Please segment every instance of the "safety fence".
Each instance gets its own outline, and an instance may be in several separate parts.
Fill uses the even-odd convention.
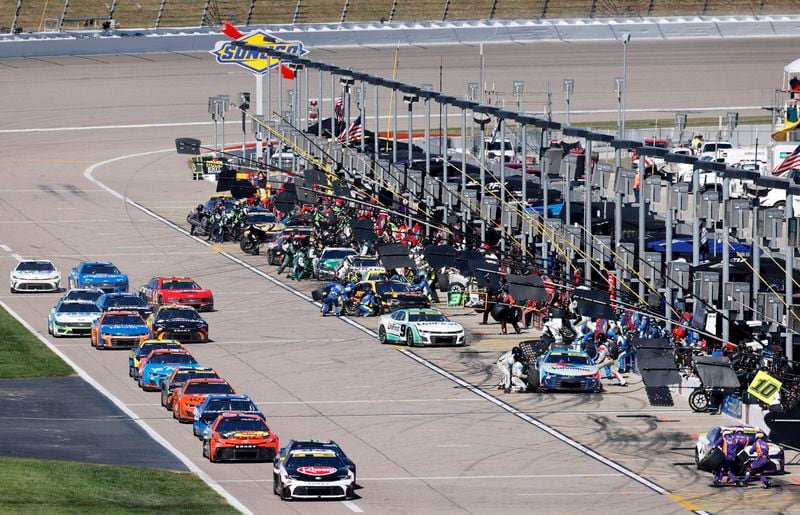
[[[0,32],[26,32],[126,28],[155,28],[216,26],[227,20],[240,25],[322,23],[433,21],[469,20],[639,18],[665,16],[755,16],[800,13],[800,2],[793,0],[729,0],[724,2],[712,0],[390,0],[141,0],[136,2],[95,0],[0,0]]]

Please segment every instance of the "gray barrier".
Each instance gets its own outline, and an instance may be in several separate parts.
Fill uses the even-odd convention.
[[[447,22],[317,24],[242,27],[243,31],[264,29],[283,39],[298,40],[311,47],[334,47],[494,43],[564,40],[613,40],[628,32],[638,39],[666,39],[795,36],[800,33],[800,16],[787,16],[743,17],[675,17],[669,18],[578,20],[526,20]],[[108,32],[77,32],[0,35],[0,58],[182,51],[208,51],[217,40],[227,39],[216,28],[152,29],[117,30]]]

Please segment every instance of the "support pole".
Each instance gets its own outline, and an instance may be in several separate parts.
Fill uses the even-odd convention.
[[[639,209],[638,213],[639,217],[638,224],[639,233],[638,244],[638,257],[640,266],[644,266],[645,260],[645,243],[646,221],[646,203],[643,186],[645,177],[644,176],[646,164],[644,155],[640,154],[639,159],[638,170],[640,174],[640,180]],[[639,289],[638,293],[640,298],[645,298],[645,284],[643,279],[639,280]]]
[[[792,333],[789,329],[793,315],[792,308],[794,304],[793,297],[793,293],[794,247],[789,236],[790,228],[790,222],[794,218],[793,205],[793,195],[789,189],[786,195],[786,205],[785,210],[787,233],[785,251],[785,266],[786,270],[785,283],[785,301],[787,305],[785,352],[786,358],[791,361],[793,360],[793,338]]]
[[[592,161],[591,157],[592,147],[592,140],[586,139],[584,166],[584,218],[583,222],[584,226],[583,236],[584,238],[584,250],[585,254],[584,259],[584,282],[587,286],[591,286],[591,279],[592,265],[591,261],[592,251],[592,232],[591,215],[592,193]]]
[[[255,74],[256,82],[256,116],[258,120],[264,121],[263,114],[263,74]],[[258,132],[262,135],[256,139],[256,162],[259,163],[259,169],[261,169],[260,163],[261,163],[263,156],[263,144],[264,130],[259,127]]]
[[[722,226],[722,262],[723,266],[722,275],[722,284],[723,290],[730,280],[730,252],[729,237],[728,216],[727,212],[730,197],[729,193],[730,187],[730,178],[724,177],[723,181]],[[723,291],[722,314],[723,318],[722,323],[722,340],[724,344],[730,340],[730,312],[727,308],[727,299],[724,298],[724,293]]]

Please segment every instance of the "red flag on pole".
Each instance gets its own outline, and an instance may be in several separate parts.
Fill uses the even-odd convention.
[[[240,38],[245,35],[234,26],[227,21],[225,21],[220,31],[229,37],[235,40]]]
[[[295,77],[295,72],[286,65],[282,64],[280,69],[282,78],[285,79],[293,80]]]

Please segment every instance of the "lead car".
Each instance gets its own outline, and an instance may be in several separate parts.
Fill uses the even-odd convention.
[[[283,500],[304,499],[352,499],[354,495],[355,478],[350,465],[344,462],[333,450],[325,449],[307,449],[289,450],[284,447],[274,461],[273,476],[273,492]]]

